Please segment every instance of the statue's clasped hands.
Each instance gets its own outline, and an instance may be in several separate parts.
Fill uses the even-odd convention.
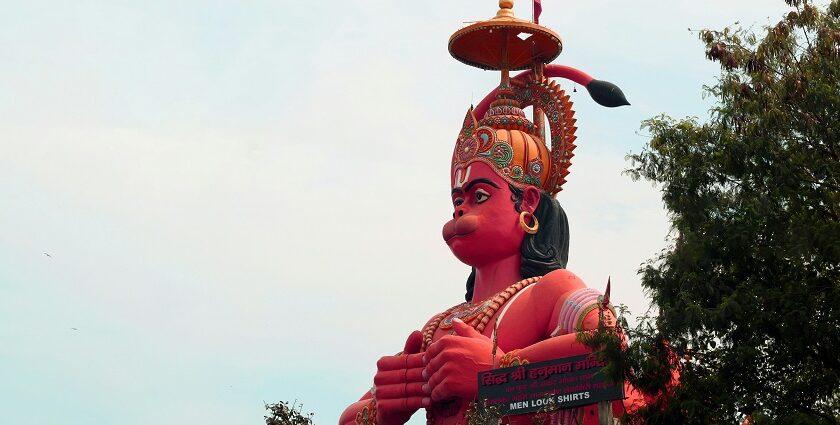
[[[418,408],[428,407],[434,402],[440,402],[457,398],[473,400],[477,393],[477,372],[493,368],[492,343],[490,339],[459,319],[453,319],[454,335],[447,335],[430,345],[425,353],[420,353],[422,342],[422,335],[417,331],[413,332],[406,341],[405,350],[401,355],[382,357],[377,364],[378,370],[374,378],[374,392],[377,402],[377,424],[405,423]],[[504,354],[498,348],[496,355],[500,357]]]
[[[452,324],[455,335],[447,335],[442,337],[428,348],[423,359],[426,366],[422,374],[427,381],[423,388],[424,393],[428,395],[433,402],[440,402],[456,398],[472,400],[477,396],[477,376],[478,372],[494,368],[493,345],[490,339],[459,319],[454,319]],[[500,356],[504,354],[498,349],[496,355]]]

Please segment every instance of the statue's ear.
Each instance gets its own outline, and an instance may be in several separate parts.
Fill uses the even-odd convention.
[[[541,200],[541,191],[537,187],[530,185],[524,187],[523,191],[521,207],[523,211],[527,211],[531,213],[535,212]]]
[[[478,122],[475,116],[472,105],[470,106],[464,119],[461,131],[459,135],[459,139],[463,139],[469,137],[473,134],[475,130],[478,126]]]

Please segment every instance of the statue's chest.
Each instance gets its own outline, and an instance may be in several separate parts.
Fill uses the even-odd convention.
[[[516,296],[516,292],[507,298],[495,297],[476,303],[463,303],[452,307],[434,317],[423,330],[423,350],[443,336],[456,334],[453,328],[453,320],[459,319],[489,338],[495,339],[498,346],[504,350],[521,347],[532,344],[539,339],[542,320],[529,310],[530,303],[527,289]]]
[[[454,306],[435,316],[426,326],[423,330],[423,350],[443,336],[449,334],[455,334],[453,327],[453,320],[458,319],[471,326],[475,329],[484,334],[491,320],[495,321],[495,309],[491,308],[491,299],[477,304],[465,303]]]
[[[446,330],[452,328],[452,323],[455,319],[459,319],[464,322],[472,326],[481,332],[486,326],[497,310],[498,306],[492,306],[497,308],[491,308],[492,300],[485,300],[484,302],[476,304],[463,303],[446,311],[440,325],[441,329]]]

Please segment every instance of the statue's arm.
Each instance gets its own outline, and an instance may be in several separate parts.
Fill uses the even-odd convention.
[[[508,363],[518,359],[519,361],[526,360],[530,362],[536,362],[592,353],[592,349],[577,340],[576,332],[550,336],[544,340],[518,350],[514,349],[506,353],[502,361]],[[612,402],[612,410],[617,414],[621,412],[632,412],[642,407],[652,400],[646,396],[628,383],[624,383],[625,400],[616,400]],[[599,320],[599,308],[594,308],[578,317],[581,330],[593,330],[598,328]],[[606,326],[615,326],[616,320],[613,312],[608,309],[604,311],[604,318]],[[565,316],[560,316],[555,322],[562,320]],[[556,330],[556,322],[551,332]],[[675,371],[675,381],[677,376]]]
[[[372,396],[369,390],[360,400],[349,405],[342,414],[339,420],[339,425],[355,425],[357,416],[363,413],[363,410],[367,408],[369,412],[372,400]]]
[[[558,270],[548,274],[533,288],[535,292],[529,300],[532,305],[530,311],[541,311],[543,327],[540,331],[542,337],[540,341],[530,346],[508,352],[507,355],[510,360],[515,357],[534,362],[591,353],[591,349],[577,341],[577,330],[597,330],[602,309],[602,293],[585,285],[577,276],[566,270]],[[603,318],[607,326],[614,326],[616,322],[612,307],[603,309]]]
[[[576,333],[566,333],[559,335],[551,336],[541,341],[529,346],[519,349],[515,349],[508,351],[502,360],[503,364],[517,359],[532,362],[536,362],[591,353],[592,349],[577,341],[577,337]],[[587,312],[582,319],[582,330],[589,330],[596,329],[598,324],[598,310]],[[611,312],[607,311],[604,316],[612,317]]]
[[[562,273],[553,272],[545,277],[557,278],[554,282],[550,280],[542,282],[548,284],[540,288],[543,293],[531,299],[556,299],[544,331],[544,339],[532,345],[508,351],[502,359],[503,366],[515,360],[533,362],[537,362],[592,353],[592,349],[577,340],[577,330],[593,330],[598,329],[601,311],[606,326],[616,326],[616,318],[611,306],[602,310],[600,292],[586,287],[581,280],[569,272],[563,270]],[[613,412],[633,411],[645,404],[643,396],[629,384],[625,384],[626,399],[613,401]]]

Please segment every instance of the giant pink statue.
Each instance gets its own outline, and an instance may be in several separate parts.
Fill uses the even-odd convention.
[[[456,257],[473,269],[467,280],[466,302],[459,303],[433,316],[420,330],[409,333],[402,353],[379,359],[372,389],[345,410],[339,425],[369,422],[384,425],[403,424],[420,409],[425,409],[428,423],[437,425],[466,424],[465,415],[477,393],[477,373],[489,369],[590,353],[591,349],[577,341],[577,331],[597,329],[603,296],[565,268],[568,255],[569,230],[566,215],[555,197],[566,181],[575,147],[575,120],[569,97],[550,77],[568,78],[585,86],[596,101],[608,107],[628,104],[616,86],[597,80],[574,68],[547,64],[558,56],[562,47],[559,36],[548,28],[512,16],[512,1],[502,0],[496,17],[459,30],[450,38],[449,51],[456,59],[474,66],[502,71],[501,85],[474,109],[469,108],[460,129],[451,161],[450,185],[453,209],[452,219],[443,225],[443,239]],[[556,423],[599,423],[595,405],[559,411],[554,417]],[[627,399],[612,402],[615,417],[643,403],[635,390],[626,387]],[[530,105],[534,108],[534,121],[528,119],[522,109]],[[508,74],[511,70],[528,70],[512,79]],[[507,421],[530,423],[525,417],[512,417]],[[609,305],[606,314],[607,323],[615,321]],[[545,144],[547,123],[550,148]]]

